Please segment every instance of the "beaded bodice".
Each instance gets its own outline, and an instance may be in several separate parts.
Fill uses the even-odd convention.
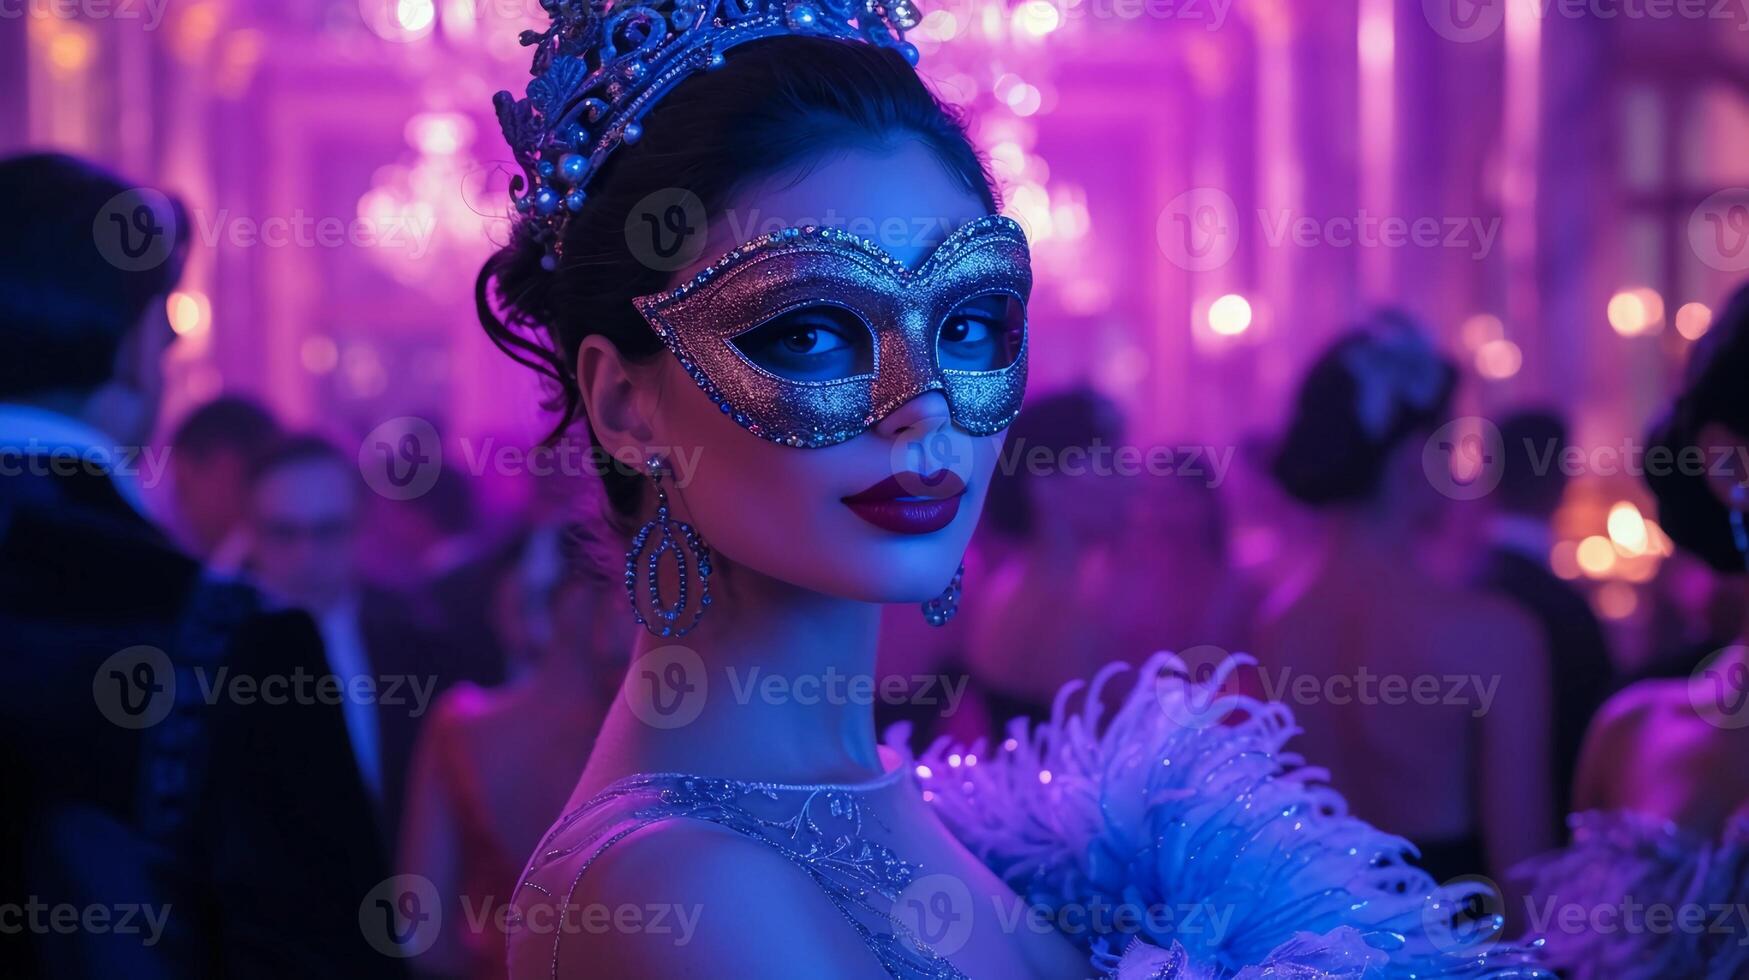
[[[514,894],[509,943],[512,977],[553,980],[588,968],[551,919],[575,913],[582,878],[605,851],[634,833],[679,818],[706,822],[758,842],[809,876],[891,977],[958,978],[963,974],[941,954],[953,940],[928,931],[954,918],[928,889],[953,869],[921,866],[906,854],[949,863],[947,852],[915,837],[908,823],[909,794],[1025,903],[1085,955],[1095,970],[1119,977],[1195,978],[1338,977],[1344,980],[1547,979],[1539,947],[1496,941],[1504,917],[1470,921],[1466,910],[1488,890],[1463,878],[1442,886],[1412,864],[1409,844],[1348,814],[1344,800],[1283,749],[1296,730],[1289,708],[1222,691],[1230,672],[1249,658],[1234,657],[1201,682],[1181,660],[1161,652],[1144,664],[1118,710],[1107,714],[1104,685],[1130,668],[1116,663],[1097,675],[1073,711],[1067,705],[1079,682],[1058,695],[1049,721],[1033,727],[1016,721],[999,750],[942,739],[878,779],[857,785],[780,785],[663,774],[622,779],[562,818],[539,846]],[[1707,863],[1723,894],[1743,894],[1737,875],[1749,872],[1749,852],[1738,849]],[[1749,976],[1734,947],[1722,962],[1720,980]],[[1099,924],[1088,915],[1092,909],[1128,910]],[[1230,917],[1218,929],[1203,924],[1216,913]]]
[[[808,874],[891,976],[908,980],[961,978],[964,974],[918,939],[893,913],[894,902],[919,873],[919,865],[901,857],[890,844],[891,832],[872,812],[868,797],[877,791],[916,792],[908,766],[902,766],[871,782],[851,785],[798,785],[750,782],[676,774],[645,774],[622,779],[561,818],[539,845],[514,893],[510,941],[513,977],[550,976],[558,980],[563,929],[533,928],[538,919],[563,918],[591,864],[613,845],[645,827],[681,818],[706,821],[758,841]]]

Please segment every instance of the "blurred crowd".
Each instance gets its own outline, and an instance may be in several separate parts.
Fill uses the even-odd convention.
[[[0,509],[7,778],[30,802],[8,809],[6,883],[74,895],[136,874],[143,894],[162,851],[194,853],[209,879],[189,887],[216,921],[257,914],[263,921],[226,929],[229,963],[302,957],[278,934],[289,930],[357,947],[356,900],[312,923],[287,910],[324,903],[290,885],[310,863],[347,865],[361,895],[388,872],[423,876],[441,901],[505,901],[522,863],[565,802],[623,672],[633,633],[594,486],[582,474],[528,479],[508,500],[451,464],[424,492],[402,500],[372,491],[359,466],[360,433],[297,432],[260,401],[229,393],[172,420],[157,420],[154,358],[172,341],[161,311],[177,265],[165,262],[148,281],[90,257],[88,226],[55,240],[56,215],[12,193],[18,186],[70,213],[117,192],[109,178],[65,157],[0,163],[1,219],[29,232],[1,235],[0,442],[11,464]],[[1687,676],[1745,629],[1740,582],[1676,555],[1645,588],[1657,625],[1632,645],[1598,618],[1586,588],[1550,567],[1568,478],[1523,452],[1505,452],[1492,491],[1467,501],[1426,468],[1463,379],[1406,316],[1385,311],[1346,334],[1309,367],[1290,418],[1233,444],[1139,445],[1119,404],[1089,388],[1036,394],[1013,427],[967,567],[962,613],[941,630],[898,608],[883,622],[882,673],[906,678],[915,696],[880,700],[879,723],[907,722],[913,745],[943,733],[1003,738],[1008,717],[1047,718],[1064,684],[1166,648],[1209,677],[1235,652],[1256,658],[1229,683],[1290,704],[1308,732],[1298,746],[1366,818],[1414,840],[1436,878],[1478,873],[1508,882],[1508,867],[1561,843],[1563,815],[1605,801],[1610,789],[1584,770],[1588,730],[1608,698],[1635,678]],[[267,725],[256,712],[130,731],[102,691],[119,648],[182,649],[175,638],[216,623],[259,638],[233,670],[263,678],[306,670],[362,695],[320,699]],[[411,965],[429,975],[501,976],[501,930],[448,930]],[[100,462],[167,431],[169,484],[145,500]],[[1502,446],[1565,447],[1570,433],[1560,411],[1534,408],[1497,420]],[[90,938],[49,937],[32,956],[46,976],[54,964],[112,962],[128,976],[160,975],[122,952],[69,948]],[[197,776],[227,761],[258,776],[234,791]],[[238,825],[278,827],[267,839],[224,840]],[[59,456],[82,462],[64,471],[25,465]],[[138,659],[114,667],[123,688]],[[269,911],[238,912],[246,895]]]

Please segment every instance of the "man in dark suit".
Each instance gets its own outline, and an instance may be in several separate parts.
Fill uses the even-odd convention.
[[[1554,682],[1551,728],[1554,740],[1551,756],[1558,817],[1563,820],[1570,811],[1572,786],[1582,742],[1591,717],[1615,687],[1615,670],[1603,631],[1586,598],[1550,570],[1550,555],[1554,541],[1551,522],[1567,486],[1560,458],[1568,443],[1565,423],[1553,412],[1527,411],[1507,417],[1500,425],[1504,457],[1500,483],[1491,497],[1494,507],[1488,526],[1489,545],[1477,583],[1520,605],[1540,624]]]
[[[306,611],[316,622],[326,653],[326,671],[336,677],[340,703],[358,769],[374,803],[380,836],[387,842],[397,839],[406,779],[419,729],[436,695],[457,679],[479,680],[458,657],[457,647],[437,634],[403,595],[367,584],[360,571],[359,538],[366,488],[356,461],[319,436],[289,435],[255,457],[248,475],[246,573],[274,603]]]
[[[179,278],[189,225],[181,204],[69,157],[44,154],[0,161],[0,783],[0,975],[8,977],[394,977],[401,973],[397,947],[366,928],[374,888],[380,898],[388,866],[369,829],[370,811],[339,711],[316,698],[264,696],[324,667],[311,620],[299,614],[264,615],[249,588],[214,581],[170,545],[139,509],[140,487],[162,478],[166,461],[147,447],[161,390],[160,356],[173,340],[165,300]]]
[[[280,436],[279,424],[266,409],[249,398],[225,394],[194,408],[176,427],[170,439],[170,459],[175,505],[174,523],[185,547],[211,569],[234,570],[242,560],[241,527],[246,506],[248,461]]]

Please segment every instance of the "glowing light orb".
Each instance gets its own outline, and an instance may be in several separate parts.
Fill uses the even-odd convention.
[[[211,302],[205,294],[194,290],[172,292],[166,299],[166,314],[172,329],[179,337],[197,337],[207,332],[211,325]]]
[[[1587,575],[1594,578],[1606,577],[1616,564],[1617,555],[1613,543],[1607,538],[1594,534],[1580,542],[1576,554],[1576,559],[1581,570]]]
[[[472,142],[473,124],[468,118],[458,113],[440,112],[419,113],[408,120],[404,128],[404,135],[408,143],[425,154],[442,155],[454,154]]]
[[[1650,536],[1643,516],[1631,501],[1619,501],[1611,507],[1607,521],[1609,535],[1615,547],[1624,555],[1633,556],[1645,554],[1649,549]]]
[[[1504,327],[1500,317],[1484,313],[1471,316],[1462,325],[1460,329],[1462,342],[1467,348],[1475,350],[1490,342],[1504,338]]]
[[[1034,37],[1042,37],[1055,31],[1061,26],[1062,16],[1056,5],[1047,0],[1027,0],[1015,8],[1013,16],[1014,27],[1017,33]]]
[[[1594,597],[1594,603],[1600,615],[1612,620],[1621,620],[1631,616],[1638,606],[1637,594],[1632,586],[1619,582],[1612,582],[1600,587]]]
[[[1675,328],[1682,337],[1691,341],[1700,339],[1709,330],[1713,317],[1713,312],[1705,303],[1691,302],[1680,307],[1675,316]]]
[[[1523,358],[1521,349],[1512,341],[1503,339],[1495,339],[1485,343],[1477,350],[1475,361],[1478,373],[1489,380],[1501,380],[1509,378],[1517,374],[1522,365]]]
[[[1208,309],[1207,320],[1210,330],[1219,335],[1226,336],[1237,336],[1244,333],[1252,324],[1253,312],[1250,304],[1243,296],[1236,294],[1226,294],[1213,301]]]
[[[72,73],[84,69],[91,61],[94,45],[91,32],[82,25],[66,21],[52,36],[48,44],[48,61],[54,68],[64,73]]]
[[[1610,325],[1618,334],[1629,337],[1653,333],[1663,320],[1664,306],[1662,298],[1656,291],[1649,288],[1642,287],[1618,292],[1610,300],[1606,311]]]
[[[420,33],[431,27],[435,20],[435,7],[431,0],[398,0],[395,9],[395,21],[401,29],[410,33]]]
[[[339,352],[337,344],[332,338],[325,336],[312,336],[305,339],[300,346],[300,360],[305,369],[314,374],[322,375],[332,373],[339,364]]]
[[[1551,570],[1559,577],[1566,580],[1576,579],[1583,573],[1578,562],[1578,543],[1569,541],[1555,543],[1551,550],[1550,557]]]

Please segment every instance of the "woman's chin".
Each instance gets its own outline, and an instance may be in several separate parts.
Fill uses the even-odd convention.
[[[875,554],[850,555],[842,552],[832,556],[833,562],[805,569],[795,569],[777,577],[810,591],[833,597],[874,604],[920,603],[938,597],[949,585],[959,565],[959,555],[909,556],[902,560],[893,560],[891,555]]]
[[[869,568],[882,568],[878,564],[855,570],[839,594],[860,601],[885,604],[919,603],[938,597],[949,585],[960,563],[956,557],[947,563],[939,559],[932,561],[889,565],[882,569],[886,574],[870,575]]]

